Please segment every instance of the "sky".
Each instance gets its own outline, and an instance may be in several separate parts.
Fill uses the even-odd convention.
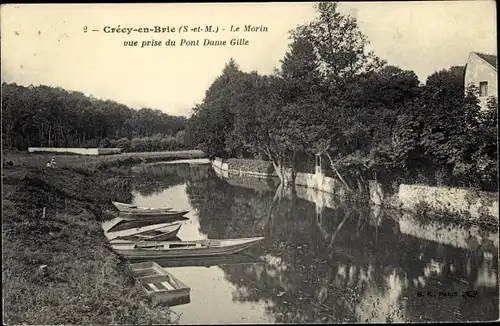
[[[101,99],[110,99],[137,109],[144,107],[159,109],[168,114],[189,116],[194,105],[202,102],[206,90],[219,74],[230,58],[234,58],[242,70],[268,74],[279,66],[289,44],[288,31],[313,19],[315,15],[312,2],[267,3],[102,4],[98,5],[74,4],[51,4],[1,5],[1,81],[23,85],[47,85],[85,93]],[[496,7],[494,1],[477,0],[471,1],[375,2],[343,2],[338,9],[357,18],[360,29],[370,41],[370,49],[390,64],[414,71],[423,83],[432,72],[456,65],[464,65],[471,51],[496,54]],[[105,33],[109,28],[138,27],[174,27],[177,31],[169,33]],[[248,39],[249,45],[203,46],[204,39],[219,40]],[[181,26],[197,27],[218,26],[219,32],[178,32]],[[266,26],[266,32],[243,32],[243,25]],[[199,46],[179,46],[182,39],[196,42],[199,38]],[[161,41],[163,45],[141,47],[143,41],[152,43]],[[138,46],[123,46],[126,41],[138,41]],[[175,40],[176,46],[164,46],[167,40]],[[231,26],[240,27],[240,31],[230,32]]]

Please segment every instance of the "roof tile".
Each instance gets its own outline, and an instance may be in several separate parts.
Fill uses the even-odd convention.
[[[495,55],[481,53],[475,52],[478,56],[490,64],[496,69],[497,69],[497,56]]]

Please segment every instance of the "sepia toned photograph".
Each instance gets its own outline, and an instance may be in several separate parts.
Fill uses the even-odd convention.
[[[0,9],[1,67],[2,233],[2,312],[4,325],[296,324],[494,322],[499,320],[499,239],[497,33],[496,2],[492,0],[452,1],[401,1],[73,4],[2,4]]]

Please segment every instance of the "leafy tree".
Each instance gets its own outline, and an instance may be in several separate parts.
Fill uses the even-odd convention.
[[[202,104],[197,106],[193,110],[192,121],[188,130],[190,133],[189,138],[196,139],[200,148],[210,157],[219,156],[226,157],[228,154],[225,147],[227,137],[233,128],[233,115],[230,108],[233,101],[233,96],[232,87],[243,74],[234,60],[232,58],[225,66],[221,74],[212,84],[207,90]]]
[[[131,147],[131,143],[129,139],[124,137],[116,141],[116,145],[117,147],[122,149],[122,151],[129,151]]]
[[[130,145],[130,150],[133,152],[139,152],[143,151],[144,147],[143,145],[142,138],[140,138],[136,137],[132,139]]]
[[[179,146],[185,147],[186,143],[186,132],[185,130],[181,130],[177,132],[176,137],[176,141]]]
[[[173,150],[177,148],[177,143],[175,137],[170,136],[166,136],[162,138],[161,143],[161,148],[164,150]]]
[[[144,137],[142,138],[141,139],[141,147],[142,151],[152,151],[152,141],[150,137]]]
[[[156,133],[151,139],[151,150],[156,151],[161,150],[161,140],[163,136],[159,133]]]
[[[101,100],[86,96],[80,92],[67,91],[61,88],[55,88],[41,85],[25,87],[14,84],[2,83],[2,138],[6,146],[11,148],[24,149],[29,146],[97,146],[105,138],[112,139],[151,136],[157,133],[169,133],[174,134],[185,128],[187,118],[171,116],[158,110],[149,109],[133,110],[122,104],[107,100]]]
[[[369,42],[366,37],[359,31],[357,22],[355,18],[349,15],[342,15],[338,10],[339,3],[333,2],[319,2],[315,7],[317,14],[316,18],[310,23],[298,27],[291,33],[295,37],[299,37],[303,36],[309,40],[313,46],[319,58],[323,75],[330,84],[334,87],[338,87],[349,82],[351,78],[361,73],[377,69],[386,62],[380,60],[373,52],[365,50]]]
[[[318,15],[312,22],[300,26],[291,32],[292,39],[299,43],[303,43],[304,51],[308,48],[307,44],[311,45],[307,51],[310,58],[309,63],[314,62],[317,68],[313,70],[302,62],[302,60],[297,60],[297,65],[303,64],[304,70],[314,71],[321,79],[314,77],[316,88],[320,90],[319,94],[313,94],[315,103],[328,103],[328,105],[321,104],[317,106],[318,110],[310,121],[322,121],[322,123],[309,125],[315,132],[316,137],[308,144],[309,152],[314,151],[318,154],[327,156],[336,175],[343,180],[336,167],[332,155],[337,156],[342,153],[346,153],[346,149],[362,143],[362,139],[367,139],[363,125],[358,123],[349,124],[347,118],[352,116],[352,99],[349,95],[351,88],[357,86],[358,76],[380,69],[386,63],[373,54],[373,52],[367,51],[368,39],[359,31],[356,19],[348,15],[343,15],[339,12],[337,3],[322,2],[314,6]],[[296,84],[300,79],[295,79]]]

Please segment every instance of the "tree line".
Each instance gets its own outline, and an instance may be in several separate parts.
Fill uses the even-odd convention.
[[[325,159],[333,176],[339,178],[349,190],[360,184],[353,182],[383,175],[437,184],[452,183],[460,185],[496,189],[497,171],[497,98],[489,98],[487,110],[480,110],[476,87],[464,85],[464,66],[457,66],[435,72],[422,85],[414,72],[391,65],[367,50],[369,41],[359,30],[356,19],[338,12],[338,3],[315,4],[317,15],[315,19],[290,31],[291,42],[279,68],[269,75],[242,71],[233,59],[228,62],[220,75],[207,90],[203,101],[194,107],[192,117],[187,121],[186,139],[212,157],[262,158],[270,161],[281,180],[293,181],[297,172],[303,170],[304,162],[311,162],[317,154]]]
[[[87,96],[82,93],[42,85],[25,87],[21,85],[2,83],[2,140],[4,149],[11,149],[24,150],[28,147],[108,147],[117,146],[125,150],[138,151],[163,150],[184,148],[184,132],[187,118],[169,115],[158,110],[147,108],[135,110],[114,101],[97,99],[91,96]]]

